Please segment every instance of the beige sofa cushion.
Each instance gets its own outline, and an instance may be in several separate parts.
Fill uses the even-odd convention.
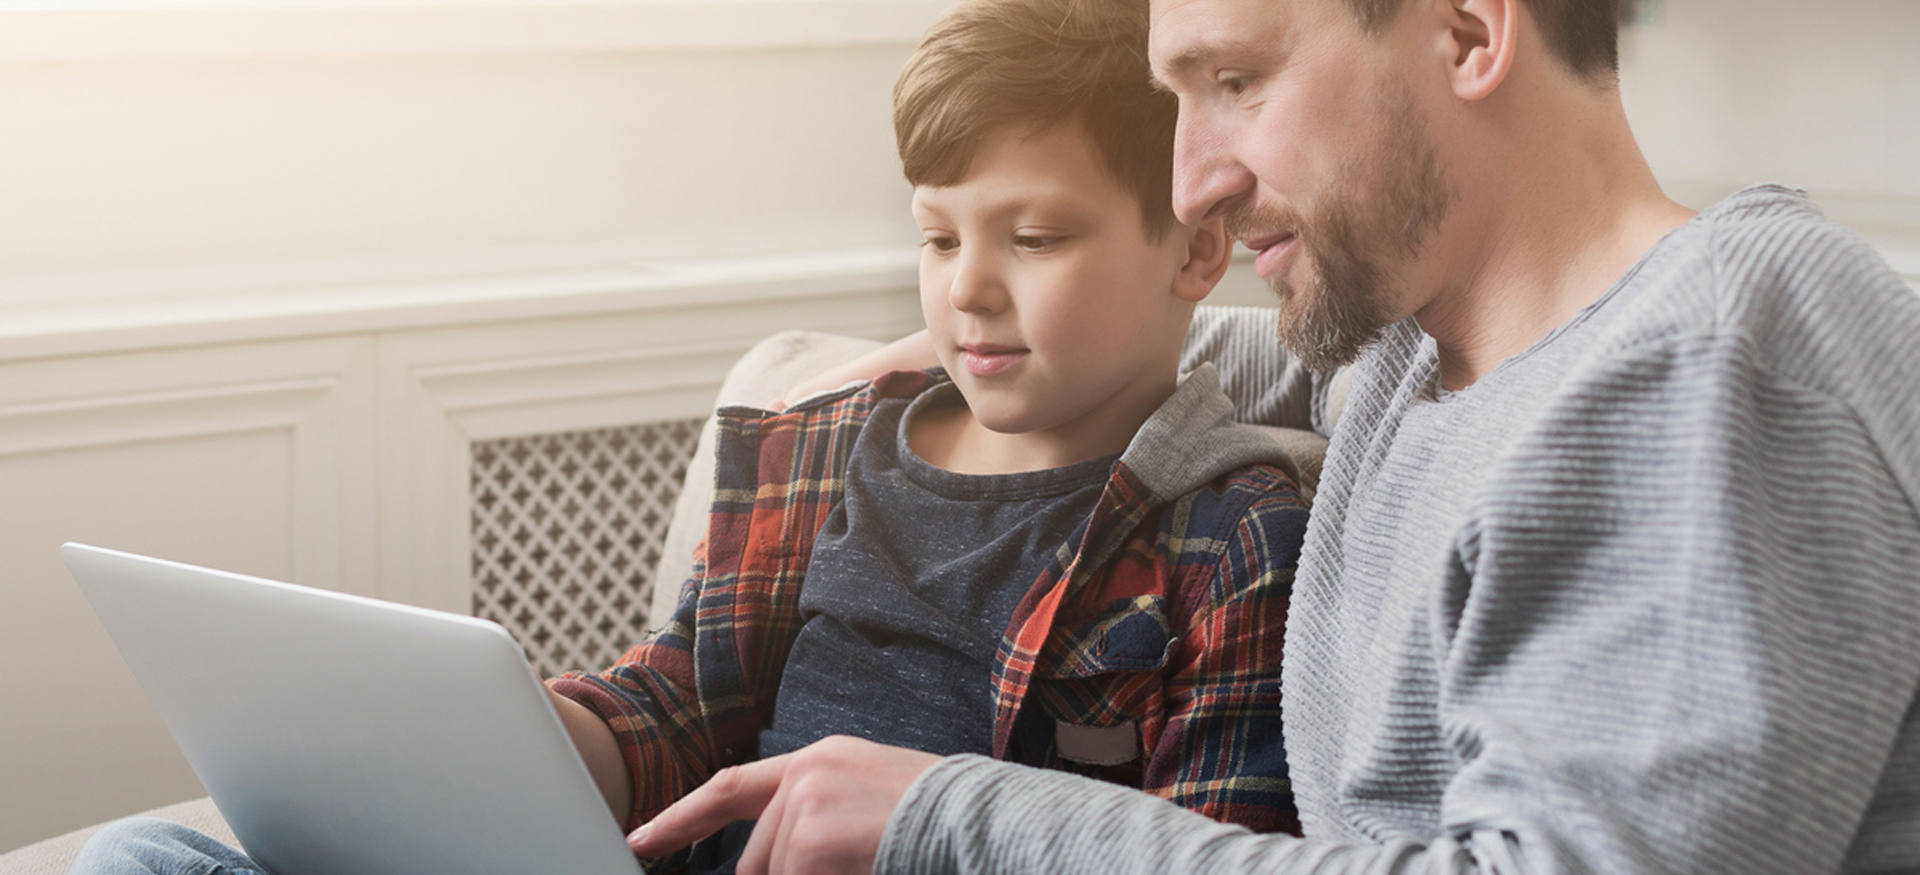
[[[24,847],[0,856],[0,875],[63,875],[81,846],[100,826],[95,825]],[[146,815],[181,823],[229,844],[236,844],[237,840],[210,799],[202,798],[149,811]]]

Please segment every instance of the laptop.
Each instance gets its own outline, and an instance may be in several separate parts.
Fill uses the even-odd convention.
[[[247,854],[275,875],[415,875],[419,873],[633,875],[643,872],[520,647],[504,629],[489,621],[69,543],[60,548],[67,566]]]

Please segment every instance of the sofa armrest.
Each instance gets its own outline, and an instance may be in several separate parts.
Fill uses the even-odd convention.
[[[58,836],[0,855],[0,875],[64,875],[78,851],[88,838],[104,824],[98,824]],[[195,829],[229,845],[237,845],[237,840],[210,798],[203,798],[147,811],[141,815],[177,822]]]
[[[718,393],[716,407],[765,404],[783,396],[789,387],[883,345],[878,341],[835,334],[797,330],[777,333],[756,344],[731,368]],[[691,572],[693,553],[704,531],[714,480],[713,420],[711,416],[702,431],[661,546],[661,557],[656,567],[648,623],[658,629],[673,612],[680,588]]]

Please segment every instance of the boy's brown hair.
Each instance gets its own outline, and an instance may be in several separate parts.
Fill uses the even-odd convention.
[[[1147,59],[1148,0],[966,0],[949,9],[929,28],[895,85],[894,126],[907,180],[915,186],[947,186],[963,180],[985,136],[1010,125],[1025,135],[1062,123],[1078,123],[1103,159],[1106,171],[1138,201],[1149,236],[1157,240],[1176,224],[1171,205],[1172,152],[1178,102],[1153,86]]]

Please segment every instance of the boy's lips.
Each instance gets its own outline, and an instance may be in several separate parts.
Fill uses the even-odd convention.
[[[1297,249],[1298,238],[1292,233],[1279,233],[1244,239],[1240,243],[1256,253],[1255,264],[1256,273],[1263,279],[1271,282],[1280,272],[1289,258]]]
[[[989,376],[1001,373],[1017,365],[1028,354],[1026,349],[989,344],[969,344],[960,347],[961,359],[964,366],[969,373],[975,376]]]

